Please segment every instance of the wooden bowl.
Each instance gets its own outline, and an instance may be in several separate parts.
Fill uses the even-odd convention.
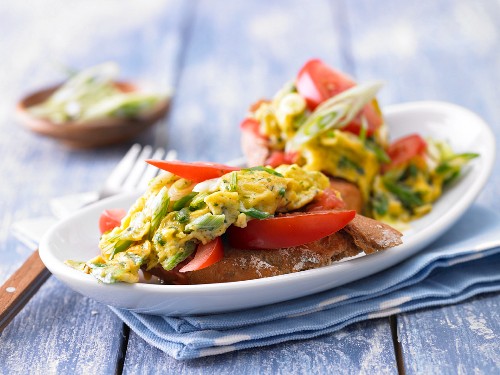
[[[56,139],[71,147],[80,148],[92,148],[99,147],[121,143],[136,137],[142,132],[149,128],[164,117],[170,104],[170,99],[159,104],[145,115],[138,119],[112,118],[100,119],[83,122],[69,122],[57,124],[47,119],[36,117],[29,112],[27,108],[41,103],[50,97],[50,95],[58,89],[61,85],[56,85],[30,94],[23,98],[17,105],[16,111],[19,119],[25,127],[36,133]],[[137,90],[136,86],[130,83],[124,82],[115,82],[115,86],[123,92],[129,92]]]

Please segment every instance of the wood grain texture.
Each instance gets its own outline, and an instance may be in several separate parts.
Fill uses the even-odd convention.
[[[105,306],[73,292],[51,277],[23,310],[3,332],[0,337],[0,373],[5,374],[103,374],[114,373],[121,354],[120,349],[123,340],[122,331],[123,323]]]
[[[284,343],[268,347],[246,350],[193,360],[183,361],[177,361],[157,349],[153,348],[135,334],[131,333],[130,339],[124,366],[124,374],[165,373],[181,375],[186,374],[216,374],[221,375],[244,374],[257,374],[261,375],[272,374],[362,374],[397,374],[397,369],[392,344],[390,328],[385,318],[352,325],[333,334],[322,336],[316,339]]]
[[[44,283],[50,275],[50,273],[41,260],[37,249],[28,259],[0,288],[0,333],[18,313]]]
[[[428,309],[409,314],[399,314],[398,319],[398,330],[403,352],[405,370],[407,374],[441,373],[446,374],[472,373],[477,374],[494,374],[500,372],[500,293],[477,297],[457,305]]]

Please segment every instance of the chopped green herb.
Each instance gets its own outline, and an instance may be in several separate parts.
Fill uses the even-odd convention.
[[[255,167],[247,168],[242,171],[264,171],[273,175],[280,177],[284,177],[283,175],[273,169],[262,166],[257,166]]]
[[[164,269],[168,271],[174,268],[181,262],[184,260],[194,252],[196,248],[196,244],[192,241],[187,241],[182,249],[181,247],[178,252],[164,260],[161,264]]]
[[[194,211],[202,208],[205,207],[206,203],[205,204],[204,199],[210,194],[206,193],[200,193],[195,197],[194,197],[189,206],[190,211]]]
[[[423,205],[423,201],[417,193],[413,191],[409,188],[401,184],[396,183],[393,181],[384,178],[383,182],[386,189],[397,197],[401,202],[406,209],[412,210],[416,207]]]
[[[183,208],[189,204],[193,199],[194,197],[198,195],[198,193],[196,192],[190,192],[190,193],[184,196],[175,202],[173,206],[173,211],[177,211]]]
[[[110,260],[114,258],[115,255],[119,253],[127,250],[133,242],[134,241],[126,240],[118,240],[114,245],[113,251],[110,257]]]
[[[274,216],[268,213],[254,208],[251,208],[243,211],[241,211],[245,214],[253,218],[260,219],[264,219]]]
[[[158,228],[162,220],[166,215],[168,211],[170,200],[168,195],[168,191],[166,187],[163,187],[158,193],[153,201],[151,209],[152,211],[151,223],[149,231],[149,238],[151,239]]]
[[[217,229],[224,224],[225,216],[224,214],[216,215],[211,214],[207,213],[199,217],[194,220],[185,227],[185,232],[189,232],[195,230],[204,230],[213,231]]]
[[[364,169],[359,165],[350,159],[345,156],[341,156],[341,157],[338,163],[338,167],[342,169],[352,169],[356,170],[357,174],[364,175],[365,173]]]
[[[373,140],[369,138],[367,138],[364,144],[368,147],[367,148],[374,152],[376,157],[379,162],[384,163],[388,163],[392,160],[390,158],[383,148],[379,145]]]
[[[365,143],[367,136],[367,130],[368,126],[366,116],[362,115],[361,118],[361,127],[359,137],[362,143]]]
[[[188,222],[190,218],[190,212],[189,208],[185,207],[186,208],[183,208],[175,214],[175,220],[179,222],[179,223],[183,223],[183,224]]]
[[[372,207],[375,212],[379,215],[382,216],[386,214],[388,210],[388,206],[389,202],[387,196],[384,194],[376,194],[372,201]]]
[[[279,190],[279,196],[284,197],[286,192],[286,189],[283,187],[282,186]]]
[[[232,172],[230,178],[231,178],[230,183],[230,191],[234,192],[237,191],[238,185],[238,176],[236,172]]]

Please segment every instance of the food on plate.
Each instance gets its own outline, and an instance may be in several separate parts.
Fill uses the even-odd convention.
[[[139,281],[140,269],[146,275],[155,275],[166,283],[198,284],[237,281],[278,275],[320,267],[361,252],[370,253],[401,244],[401,233],[389,226],[356,214],[354,210],[346,210],[340,195],[322,172],[308,171],[295,164],[283,165],[273,168],[260,166],[242,169],[211,163],[189,163],[151,160],[147,162],[167,171],[151,181],[145,194],[138,199],[127,212],[116,210],[106,210],[99,221],[100,228],[103,232],[99,244],[101,254],[88,262],[67,261],[68,265],[90,274],[105,283],[123,282],[134,283]]]
[[[397,226],[422,216],[430,211],[433,203],[442,193],[443,188],[452,183],[460,174],[462,167],[478,155],[471,153],[456,154],[445,141],[423,138],[416,133],[390,143],[388,129],[376,98],[381,83],[357,84],[348,76],[329,67],[317,58],[309,61],[302,67],[294,81],[288,83],[270,100],[260,100],[251,106],[247,115],[240,125],[242,133],[242,148],[249,166],[264,165],[275,166],[285,163],[295,163],[307,170],[321,171],[348,189],[346,196],[352,198],[354,190],[358,190],[358,199],[348,205],[366,215]]]
[[[119,70],[115,63],[105,63],[80,71],[73,75],[56,90],[48,99],[41,103],[28,108],[29,112],[36,117],[50,120],[56,124],[64,124],[68,122],[74,122],[85,123],[96,119],[117,118],[139,119],[167,101],[170,94],[149,93],[136,90],[131,87],[121,87],[115,83]]]

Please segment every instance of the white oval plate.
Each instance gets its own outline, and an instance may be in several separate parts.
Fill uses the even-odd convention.
[[[468,110],[452,104],[437,102],[416,102],[389,107],[385,109],[386,118],[392,137],[397,138],[410,133],[415,133],[449,141],[456,152],[480,152],[480,157],[472,161],[462,176],[435,204],[431,213],[412,223],[411,229],[405,233],[402,245],[382,252],[360,257],[321,268],[280,276],[240,282],[204,285],[104,284],[89,276],[64,265],[65,260],[88,260],[98,254],[98,217],[105,208],[129,207],[139,194],[121,195],[101,201],[78,212],[56,225],[45,235],[40,244],[40,255],[47,268],[59,279],[78,292],[106,304],[142,313],[168,315],[209,314],[255,307],[296,298],[326,290],[373,274],[389,267],[411,256],[433,241],[454,224],[471,204],[485,184],[493,166],[495,150],[494,136],[484,121]]]

